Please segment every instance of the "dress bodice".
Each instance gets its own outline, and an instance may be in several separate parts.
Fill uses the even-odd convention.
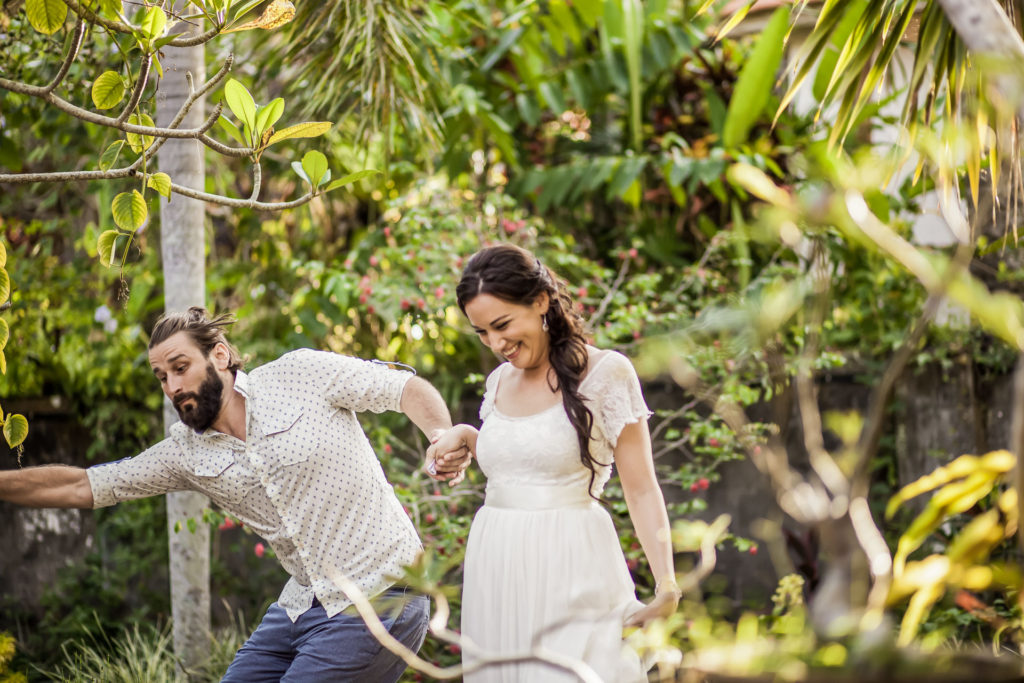
[[[500,366],[488,377],[486,390],[480,413],[483,422],[477,442],[477,458],[490,486],[554,486],[587,488],[591,473],[581,462],[577,435],[561,402],[528,416],[507,416],[495,407],[495,399],[502,374],[508,367],[507,363]],[[606,352],[598,357],[578,388],[595,419],[590,444],[591,456],[599,463],[592,492],[598,496],[611,475],[615,443],[624,425],[649,417],[650,412],[643,400],[638,378],[627,358],[615,352]]]

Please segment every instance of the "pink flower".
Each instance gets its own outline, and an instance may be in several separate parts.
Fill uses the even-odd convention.
[[[637,258],[638,254],[638,250],[635,248],[631,248],[628,253],[629,257],[634,259]]]
[[[369,257],[369,261],[370,265],[375,267],[379,264],[379,260],[377,256],[376,255],[372,255]]]
[[[254,547],[254,553],[258,558],[262,558],[264,556],[266,549],[263,543],[257,542]]]
[[[579,298],[583,298],[587,296],[588,295],[588,291],[586,287],[579,287],[577,291],[577,295]]]
[[[443,287],[437,287],[434,293],[436,298],[438,299],[442,299],[444,297],[445,291]]]
[[[390,237],[391,235],[391,229],[389,226],[385,226],[387,227],[384,227],[383,231],[386,237]]]

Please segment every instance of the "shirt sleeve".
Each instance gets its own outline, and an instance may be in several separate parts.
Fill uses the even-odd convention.
[[[619,436],[626,425],[649,419],[652,413],[644,400],[639,379],[629,359],[617,352],[609,352],[613,355],[607,359],[595,370],[601,374],[594,383],[596,408],[595,418],[605,438],[614,449]]]
[[[86,470],[93,497],[93,508],[107,507],[123,501],[188,489],[180,467],[181,453],[179,446],[173,439],[167,438],[137,456],[90,467]]]
[[[403,390],[407,382],[414,376],[411,372],[394,369],[384,362],[369,361],[328,352],[309,352],[317,355],[315,362],[322,366],[322,372],[316,373],[327,378],[324,394],[327,401],[333,406],[358,412],[368,411],[378,413],[389,411],[399,412]]]

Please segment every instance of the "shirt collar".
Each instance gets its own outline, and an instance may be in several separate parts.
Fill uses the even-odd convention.
[[[240,369],[236,371],[234,383],[234,389],[240,393],[244,397],[248,400],[249,398],[249,384],[248,375]]]

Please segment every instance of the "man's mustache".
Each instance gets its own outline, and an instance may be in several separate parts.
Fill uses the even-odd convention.
[[[176,409],[180,410],[182,403],[190,399],[194,400],[198,405],[199,399],[198,393],[190,392],[191,393],[181,394],[172,399],[172,403]]]

